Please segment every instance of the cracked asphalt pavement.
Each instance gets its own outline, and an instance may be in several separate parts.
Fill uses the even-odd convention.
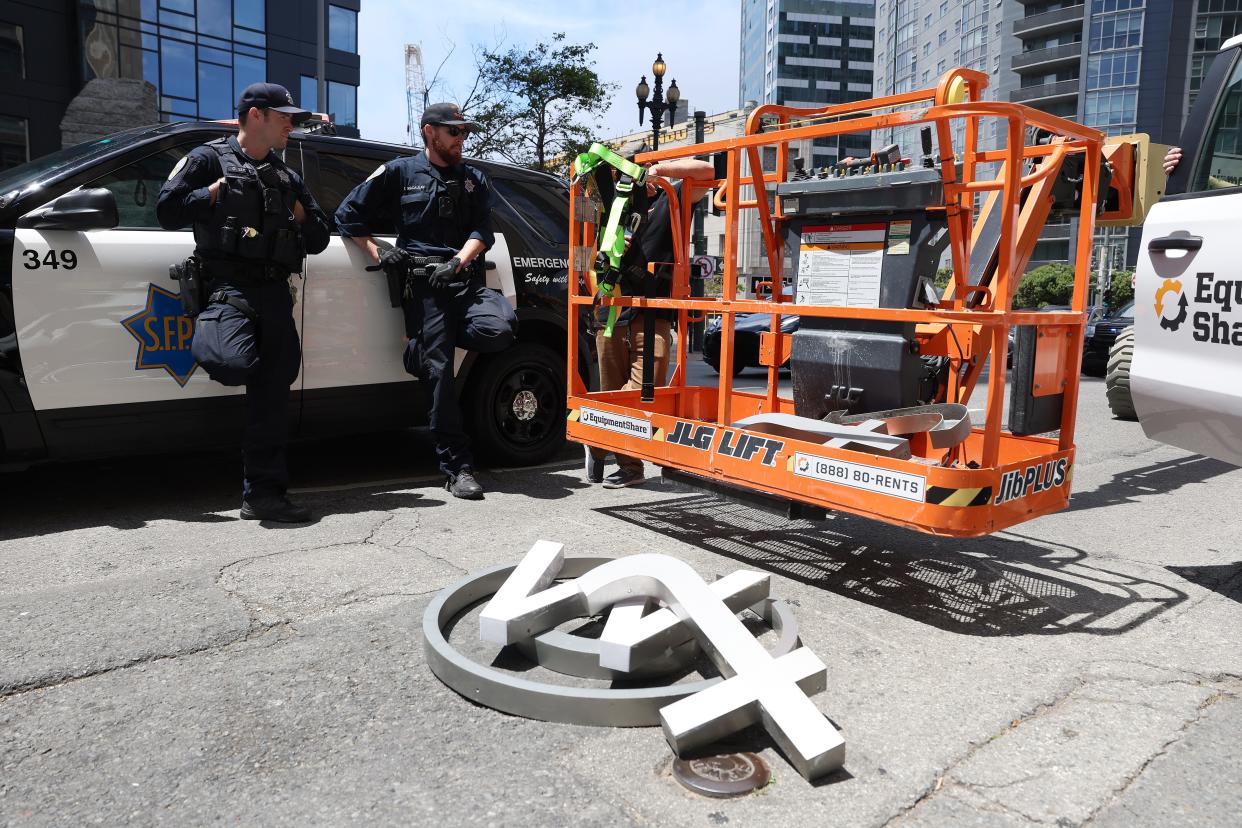
[[[542,469],[481,471],[488,495],[480,502],[456,501],[439,486],[425,433],[407,432],[298,446],[291,457],[297,496],[320,516],[310,526],[268,526],[238,520],[238,463],[230,452],[46,467],[0,479],[0,825],[158,824],[737,825],[1237,825],[1242,808],[1242,556],[1236,541],[1242,470],[1146,441],[1137,425],[1109,418],[1100,382],[1083,378],[1073,501],[1067,510],[979,540],[936,538],[843,515],[818,523],[791,521],[699,493],[647,486],[609,491],[583,483],[576,446]],[[774,783],[747,798],[713,801],[688,792],[672,778],[670,751],[659,728],[605,729],[523,720],[474,705],[441,684],[426,667],[421,636],[422,613],[437,592],[471,572],[516,560],[539,538],[563,542],[569,555],[668,552],[708,577],[746,567],[772,573],[773,594],[791,603],[805,643],[828,665],[828,689],[814,700],[846,736],[846,768],[815,786],[800,779],[760,730],[745,731],[726,745],[759,751],[773,770]],[[452,633],[463,642],[478,628],[462,622]]]

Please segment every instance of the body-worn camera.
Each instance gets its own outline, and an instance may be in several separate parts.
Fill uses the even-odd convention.
[[[462,194],[462,182],[456,180],[445,182],[446,192],[441,194],[437,199],[438,217],[448,219],[455,218],[457,214],[457,206]]]
[[[438,215],[441,218],[453,218],[455,215],[455,205],[452,199],[449,195],[445,194],[438,197],[437,201]]]
[[[286,209],[284,204],[284,200],[280,191],[272,188],[266,188],[262,189],[265,212],[270,215],[281,215],[286,213]]]
[[[220,242],[222,249],[232,252],[237,248],[239,233],[236,217],[228,216],[224,221],[220,228]]]

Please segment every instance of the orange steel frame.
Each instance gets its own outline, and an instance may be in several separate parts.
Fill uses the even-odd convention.
[[[657,388],[654,402],[641,402],[639,391],[589,392],[577,368],[579,313],[591,311],[590,266],[596,245],[596,225],[577,220],[581,185],[571,188],[567,434],[570,439],[780,498],[851,513],[938,535],[980,536],[1062,508],[1068,503],[1074,456],[1074,431],[1091,248],[1103,138],[1100,132],[1019,104],[981,100],[987,76],[961,67],[944,73],[935,88],[818,109],[764,105],[750,113],[745,136],[638,155],[639,163],[726,152],[727,177],[714,183],[726,218],[723,297],[690,298],[688,248],[692,203],[678,203],[668,183],[659,182],[677,209],[671,211],[675,254],[671,298],[616,297],[604,304],[677,310],[680,331],[707,312],[722,314],[719,388],[685,385],[686,335],[677,337],[676,369],[667,386]],[[768,197],[741,200],[742,185],[768,195],[788,176],[788,142],[923,123],[936,131],[945,203],[927,207],[946,213],[954,278],[937,307],[925,309],[862,308],[795,304],[782,288],[781,203],[770,213]],[[911,437],[912,459],[898,460],[780,436],[775,454],[755,448],[747,458],[732,449],[775,437],[730,426],[741,418],[762,413],[794,413],[793,401],[778,394],[778,372],[789,353],[789,335],[780,333],[781,315],[915,322],[922,354],[949,357],[949,379],[943,402],[969,403],[987,355],[993,366],[1006,364],[1009,325],[1037,326],[1034,395],[1065,394],[1058,437],[1017,436],[1000,428],[1007,375],[1004,370],[990,370],[986,393],[986,421],[955,448],[937,451],[926,438]],[[1010,303],[1052,205],[1051,187],[1066,156],[1085,154],[1072,309],[1067,312],[1014,312]],[[772,313],[771,331],[763,337],[762,358],[769,374],[764,395],[732,389],[733,316],[752,312]],[[737,299],[738,219],[743,209],[757,210],[770,272],[770,299]],[[794,463],[828,459],[862,478],[908,475],[923,479],[921,501],[798,474]],[[968,287],[969,262],[985,212],[1000,211],[999,265],[986,289]],[[621,433],[582,422],[583,408],[649,424],[650,436]],[[978,150],[979,127],[984,118],[1002,123],[1007,142],[1002,150]],[[1025,146],[1025,128],[1034,126],[1058,136],[1048,145]],[[759,159],[764,146],[777,147],[776,172],[764,175]],[[977,180],[980,163],[999,162],[999,172],[991,179]],[[964,123],[962,147],[953,149],[953,122]],[[1025,177],[1024,161],[1042,159]],[[670,436],[692,434],[696,440],[669,441]]]

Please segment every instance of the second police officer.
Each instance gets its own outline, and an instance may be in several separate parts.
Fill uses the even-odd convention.
[[[495,243],[491,226],[490,185],[482,171],[461,161],[465,135],[479,126],[465,119],[457,105],[443,102],[426,107],[421,122],[425,152],[387,162],[343,199],[334,216],[341,234],[357,243],[372,260],[405,277],[403,306],[408,341],[403,360],[406,371],[420,379],[431,397],[431,424],[440,470],[447,476],[446,489],[459,498],[479,498],[483,492],[473,473],[473,461],[454,387],[455,348],[487,353],[502,350],[514,342],[518,319],[505,297],[485,285],[484,253]],[[372,234],[395,224],[398,239],[394,248],[381,250]]]
[[[239,133],[195,148],[175,168],[159,194],[157,214],[161,226],[172,231],[193,224],[197,265],[208,288],[206,307],[197,315],[191,347],[194,360],[218,383],[246,388],[246,422],[243,440],[243,518],[299,523],[310,519],[309,511],[287,499],[288,476],[285,457],[289,390],[300,369],[300,343],[293,316],[294,295],[289,275],[302,272],[305,254],[321,252],[329,242],[329,221],[296,173],[284,164],[277,152],[283,151],[294,126],[310,114],[294,105],[288,90],[277,84],[259,83],[248,86],[238,100]]]

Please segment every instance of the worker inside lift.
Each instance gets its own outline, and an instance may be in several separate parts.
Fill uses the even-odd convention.
[[[597,258],[597,270],[608,273],[621,294],[649,298],[670,297],[676,256],[672,217],[684,195],[695,199],[714,178],[713,164],[691,158],[655,164],[645,170],[642,185],[635,184],[622,223],[624,230],[620,263],[616,269],[602,252]],[[672,332],[677,313],[668,309],[629,306],[601,308],[599,302],[606,294],[601,286],[590,311],[588,329],[596,334],[601,391],[640,389],[644,400],[653,400],[656,386],[666,384],[672,349]],[[640,483],[644,477],[642,460],[615,452],[619,470],[605,479],[602,475],[607,449],[588,449],[586,478],[612,488]],[[598,205],[613,201],[623,173],[611,165],[600,165],[590,175],[589,191],[594,192]],[[680,180],[667,191],[655,182],[666,177]]]
[[[619,284],[623,275],[622,260],[625,253],[625,231],[635,232],[645,212],[647,199],[646,186],[646,170],[631,159],[626,159],[599,143],[593,143],[586,153],[579,154],[572,165],[573,182],[583,181],[594,224],[598,224],[601,216],[605,217],[603,233],[597,238],[596,255],[589,276],[596,301],[619,294]],[[612,337],[619,309],[614,306],[609,309],[604,326],[605,336]]]

